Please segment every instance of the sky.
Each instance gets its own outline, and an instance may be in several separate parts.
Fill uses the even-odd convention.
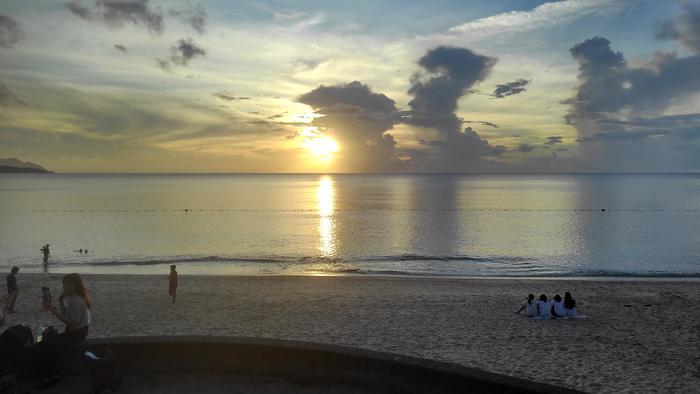
[[[396,172],[523,173],[564,172],[700,172],[700,1],[610,0],[381,1],[185,1],[117,0],[45,1],[3,0],[0,4],[0,158],[17,157],[59,172],[120,173],[143,172]]]

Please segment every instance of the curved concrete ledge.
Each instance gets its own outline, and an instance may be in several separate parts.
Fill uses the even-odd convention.
[[[122,374],[210,373],[283,378],[294,383],[311,384],[340,384],[394,391],[425,393],[487,392],[492,393],[576,393],[577,391],[551,385],[539,383],[452,364],[387,353],[330,345],[291,341],[264,339],[198,336],[176,337],[129,337],[102,339],[89,339],[79,346],[77,356],[86,350],[111,349]],[[70,374],[84,374],[84,370],[65,371]],[[81,361],[65,365],[85,365]]]

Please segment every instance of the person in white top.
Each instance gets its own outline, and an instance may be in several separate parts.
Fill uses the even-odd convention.
[[[566,317],[565,316],[565,312],[564,303],[561,298],[560,294],[556,294],[554,298],[554,300],[552,308],[552,313],[553,317],[558,318]]]
[[[537,304],[538,312],[537,319],[544,320],[551,320],[551,315],[552,303],[547,300],[547,296],[542,293]]]
[[[533,317],[537,316],[537,304],[534,300],[534,295],[532,294],[528,294],[528,298],[522,302],[520,308],[514,313],[518,314],[522,311],[525,310],[528,317]]]
[[[47,387],[57,382],[60,378],[56,373],[56,363],[71,346],[81,343],[87,336],[91,322],[90,309],[91,304],[84,284],[79,274],[69,274],[63,277],[63,292],[59,298],[59,307],[53,307],[50,312],[65,324],[65,331],[60,334],[48,337],[34,346],[33,351],[34,360],[37,372],[42,380],[39,387]]]

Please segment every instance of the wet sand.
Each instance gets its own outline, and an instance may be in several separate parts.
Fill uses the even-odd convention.
[[[365,348],[439,360],[591,392],[697,392],[700,384],[700,281],[622,281],[407,278],[385,277],[300,277],[280,276],[258,277],[186,276],[181,272],[177,304],[169,303],[167,276],[115,275],[92,275],[84,277],[93,301],[91,337],[159,335],[205,335],[276,338],[309,341]],[[18,274],[20,292],[17,307],[19,313],[10,316],[6,324],[58,325],[58,321],[41,310],[41,286],[48,285],[56,299],[60,291],[60,274]],[[528,291],[537,294],[573,293],[584,320],[534,321],[513,313]]]

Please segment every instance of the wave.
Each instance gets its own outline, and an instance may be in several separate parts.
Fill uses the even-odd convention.
[[[200,272],[205,273],[211,270],[206,266],[211,264],[212,272],[216,272],[221,266],[236,265],[245,273],[260,274],[299,275],[321,273],[343,275],[438,277],[540,277],[545,278],[568,277],[691,278],[700,278],[700,272],[644,271],[592,270],[567,270],[565,266],[557,263],[516,256],[425,255],[421,254],[400,254],[396,255],[336,257],[314,256],[258,256],[254,257],[209,255],[210,256],[169,256],[165,257],[141,256],[122,259],[115,259],[52,261],[47,268],[65,269],[69,267],[76,270],[83,265],[87,271],[98,272],[110,272],[110,267],[141,267],[177,264],[202,266]],[[31,270],[41,269],[41,265],[34,262],[13,260],[0,263],[0,271],[14,265]],[[134,268],[134,273],[139,273],[138,268]]]

